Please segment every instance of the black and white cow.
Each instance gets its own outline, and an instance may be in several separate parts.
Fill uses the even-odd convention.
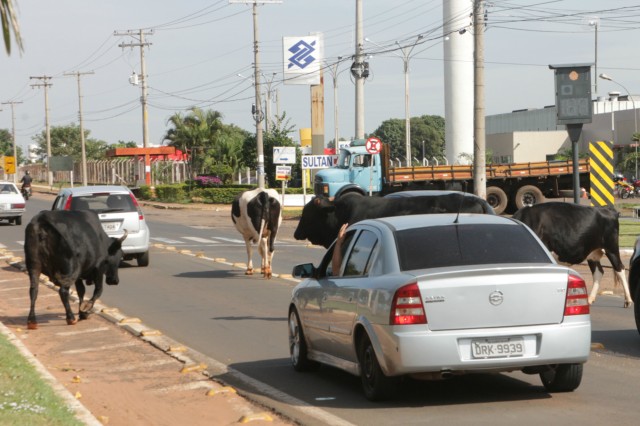
[[[352,224],[365,219],[402,215],[461,212],[466,213],[474,213],[495,214],[491,206],[483,199],[472,194],[454,191],[408,191],[395,194],[391,194],[384,198],[363,196],[357,193],[349,193],[342,195],[336,199],[324,197],[315,197],[305,205],[298,225],[293,236],[298,240],[308,240],[315,245],[320,245],[328,248],[336,238],[341,225],[345,223]],[[415,196],[408,196],[413,192]]]
[[[25,261],[30,281],[30,310],[28,316],[28,329],[37,329],[35,310],[40,274],[46,275],[59,288],[59,294],[65,309],[67,324],[72,325],[77,322],[69,304],[69,289],[74,283],[79,297],[79,319],[86,319],[95,302],[101,295],[103,288],[103,278],[106,274],[106,284],[115,285],[119,283],[118,267],[123,255],[121,248],[122,243],[127,236],[127,232],[119,239],[111,238],[105,233],[95,212],[86,210],[84,211],[43,211],[34,216],[25,229]],[[95,285],[93,296],[90,300],[84,302],[85,288],[84,279],[87,285]]]
[[[629,307],[632,301],[625,273],[625,268],[621,260],[619,246],[619,228],[618,213],[615,209],[607,207],[588,207],[570,203],[556,202],[548,202],[535,205],[518,210],[513,217],[530,227],[553,254],[559,262],[571,265],[581,263],[586,259],[593,276],[593,287],[589,296],[589,304],[595,301],[604,271],[600,261],[603,255],[608,258],[614,270],[614,283],[623,286],[625,297],[624,307]]]
[[[232,220],[236,228],[242,235],[245,241],[248,259],[246,272],[247,276],[253,274],[252,254],[252,244],[257,243],[261,257],[261,272],[266,279],[272,278],[272,270],[271,265],[274,252],[274,243],[282,220],[280,203],[278,199],[278,193],[272,189],[257,189],[245,191],[235,198],[232,204]]]

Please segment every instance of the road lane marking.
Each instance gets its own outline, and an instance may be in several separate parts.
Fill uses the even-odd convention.
[[[240,244],[244,244],[244,241],[242,240],[234,239],[230,238],[218,237],[212,237],[216,239],[216,240],[220,240],[222,241],[235,243]]]
[[[183,244],[183,242],[178,240],[175,240],[167,238],[156,237],[152,237],[149,239],[156,241],[157,241],[168,244]]]
[[[217,241],[212,240],[198,237],[194,237],[184,236],[185,237],[181,237],[181,238],[192,241],[202,243],[212,244],[211,243],[215,244],[219,244],[219,242]]]

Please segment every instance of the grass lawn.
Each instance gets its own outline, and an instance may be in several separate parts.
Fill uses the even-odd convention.
[[[640,221],[624,219],[620,219],[619,244],[621,248],[633,248],[637,237],[640,236]]]
[[[44,381],[34,367],[30,364],[7,338],[4,334],[0,334],[0,425],[75,425],[82,426],[81,422],[76,419],[72,411],[67,407],[63,401],[54,391],[48,383]]]

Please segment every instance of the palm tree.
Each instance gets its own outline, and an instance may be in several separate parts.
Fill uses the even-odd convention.
[[[18,23],[14,8],[11,0],[0,0],[0,19],[2,22],[2,30],[4,39],[5,49],[9,56],[11,52],[11,32],[13,31],[15,41],[21,53],[23,50],[23,46]]]
[[[174,126],[165,133],[164,139],[169,145],[190,153],[192,162],[192,173],[194,178],[198,173],[202,173],[205,164],[204,157],[204,153],[208,150],[215,147],[217,141],[217,137],[224,127],[222,120],[222,113],[210,110],[206,111],[196,107],[191,107],[186,117],[179,113],[175,114],[168,119],[168,124]]]

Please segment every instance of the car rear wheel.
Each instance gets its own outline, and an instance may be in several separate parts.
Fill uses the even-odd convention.
[[[137,265],[140,267],[145,267],[149,265],[149,253],[148,251],[138,255],[137,260]]]
[[[307,347],[306,342],[297,311],[293,308],[289,315],[288,328],[290,357],[293,368],[297,371],[307,371],[319,367],[317,362],[309,360],[307,356]]]
[[[362,386],[366,398],[372,401],[380,401],[388,399],[392,396],[395,391],[397,379],[392,377],[387,377],[383,372],[379,364],[373,347],[369,338],[365,335],[360,341],[358,355],[360,366]]]
[[[558,364],[560,365],[553,366],[547,371],[540,373],[540,377],[543,384],[547,391],[552,392],[568,392],[573,391],[580,385],[583,372],[583,364]]]
[[[18,217],[14,219],[14,223],[17,225],[22,225],[22,217]]]

